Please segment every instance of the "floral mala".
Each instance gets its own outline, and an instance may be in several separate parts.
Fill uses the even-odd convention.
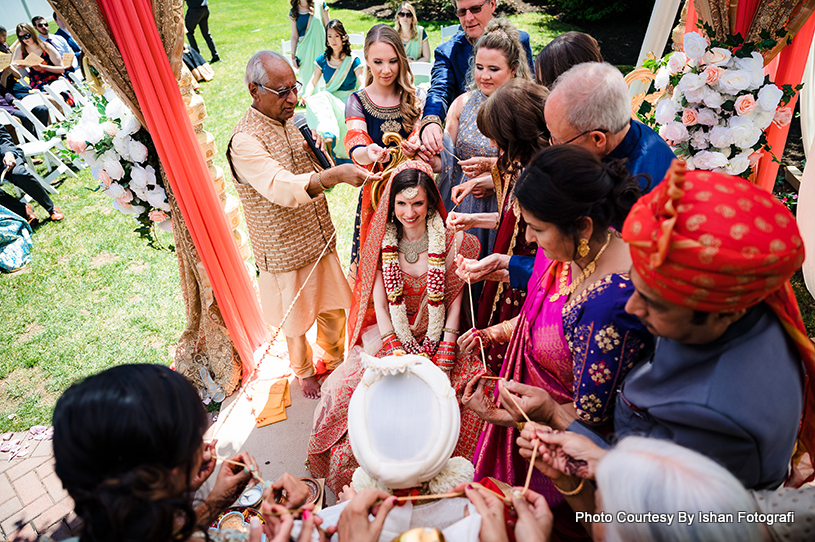
[[[428,260],[427,283],[428,305],[428,330],[421,344],[413,337],[403,297],[403,282],[401,268],[399,264],[397,230],[393,223],[388,222],[382,244],[382,270],[384,284],[388,300],[391,319],[396,335],[408,353],[433,357],[438,347],[445,320],[444,293],[445,269],[445,231],[443,221],[438,213],[434,212],[428,221]]]

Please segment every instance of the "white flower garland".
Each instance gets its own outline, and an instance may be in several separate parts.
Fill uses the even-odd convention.
[[[474,465],[468,460],[461,457],[451,457],[441,472],[427,483],[428,494],[435,495],[441,495],[450,492],[453,488],[462,483],[472,482],[474,478]],[[392,494],[391,490],[369,475],[362,467],[358,467],[352,476],[352,487],[357,493],[369,488],[374,488]]]
[[[398,243],[396,226],[391,222],[387,224],[382,243],[382,265],[383,279],[389,303],[389,310],[394,331],[407,352],[413,354],[423,354],[430,357],[434,354],[440,341],[445,320],[444,293],[445,255],[446,238],[444,223],[439,213],[435,212],[427,219],[428,238],[428,265],[427,280],[428,302],[428,329],[421,346],[412,335],[403,296],[403,282],[398,257]]]

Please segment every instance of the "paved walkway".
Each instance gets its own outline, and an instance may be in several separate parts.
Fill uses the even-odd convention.
[[[34,540],[38,535],[47,534],[57,541],[77,535],[80,522],[73,512],[73,503],[53,470],[53,458],[51,441],[26,440],[28,432],[14,433],[12,440],[21,439],[21,444],[30,443],[26,456],[8,460],[9,453],[0,453],[0,540]],[[295,378],[291,375],[292,385],[292,404],[287,410],[288,419],[262,428],[256,428],[251,404],[246,395],[235,393],[224,402],[218,421],[206,432],[205,440],[218,439],[217,452],[221,457],[228,457],[240,451],[247,451],[257,459],[263,479],[274,480],[287,471],[299,477],[308,475],[305,465],[308,438],[317,401],[305,399]],[[260,378],[273,378],[289,371],[284,341],[277,341],[273,347],[273,352],[278,358],[268,358],[263,362]],[[201,490],[204,495],[208,492],[215,478],[215,474]],[[308,337],[314,341],[314,329]],[[329,502],[333,502],[333,496],[329,496]]]

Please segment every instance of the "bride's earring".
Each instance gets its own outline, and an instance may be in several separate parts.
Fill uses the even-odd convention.
[[[586,257],[590,251],[589,244],[589,240],[586,238],[581,238],[577,250],[578,255],[582,258]]]

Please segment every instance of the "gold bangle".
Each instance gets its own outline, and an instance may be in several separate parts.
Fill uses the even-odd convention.
[[[505,320],[501,322],[501,324],[506,334],[507,340],[508,342],[511,337],[513,333],[514,327],[511,322],[510,320]]]
[[[581,480],[577,488],[571,491],[565,491],[561,489],[552,481],[552,485],[564,496],[575,496],[582,491],[584,487],[585,479],[581,479]]]
[[[442,331],[443,333],[448,332],[452,334],[457,336],[460,335],[460,331],[455,329],[445,327]]]
[[[323,191],[327,191],[328,190],[323,184],[321,181],[321,173],[323,172],[319,171],[321,172],[317,172],[317,182],[319,186]]]
[[[526,421],[522,422],[516,422],[516,427],[519,432],[522,432],[525,426]]]

